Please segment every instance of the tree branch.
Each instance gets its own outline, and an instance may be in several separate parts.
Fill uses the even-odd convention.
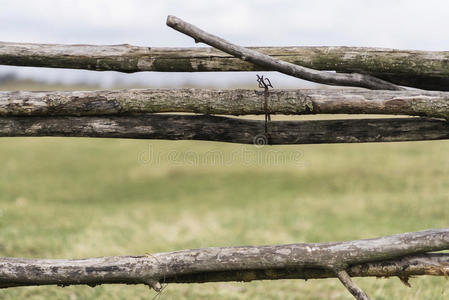
[[[6,278],[0,277],[0,288],[33,285],[43,285],[58,284],[62,279],[56,279],[59,274],[70,271],[77,272],[81,269],[91,268],[89,277],[74,277],[70,279],[64,279],[66,285],[79,284],[85,284],[93,286],[101,284],[112,284],[116,283],[131,284],[137,284],[142,283],[129,275],[123,267],[127,261],[126,268],[130,269],[140,267],[147,264],[152,255],[146,256],[131,256],[93,258],[78,260],[49,260],[35,259],[1,258],[0,261],[9,266],[8,276],[0,272]],[[408,278],[414,276],[442,276],[447,277],[449,273],[449,255],[445,253],[428,253],[408,256],[395,259],[369,263],[358,264],[348,267],[348,274],[352,277],[391,277]],[[214,271],[171,276],[160,279],[161,283],[194,283],[239,281],[246,282],[261,280],[304,279],[304,280],[333,278],[337,276],[334,271],[329,269],[297,266],[286,268],[243,270]],[[11,270],[17,270],[24,265],[29,265],[30,270],[34,265],[39,272],[43,272],[47,268],[55,267],[53,277],[55,281],[27,282],[17,280],[17,276],[12,276]],[[151,285],[150,280],[143,278],[143,284]],[[62,265],[70,265],[70,269],[62,270]],[[105,278],[100,277],[100,269],[106,274]],[[154,285],[158,286],[157,281],[153,281]]]
[[[0,92],[0,116],[6,116],[97,115],[175,112],[185,112],[209,114],[237,115],[260,114],[266,114],[264,91],[236,89],[238,90],[202,89],[136,89],[134,90],[123,90],[48,92]],[[449,119],[449,92],[414,91],[370,91],[353,89],[331,90],[300,89],[296,90],[280,90],[274,89],[269,92],[267,97],[268,111],[272,114],[386,114],[424,116]]]
[[[348,291],[358,300],[370,300],[370,299],[365,292],[361,289],[353,282],[351,278],[345,270],[341,270],[336,272],[336,274],[341,283],[345,286]]]
[[[408,233],[372,239],[330,243],[299,244],[264,246],[206,248],[154,254],[143,256],[127,256],[64,260],[65,259],[42,259],[0,258],[0,288],[19,286],[56,284],[61,285],[86,284],[91,286],[117,283],[154,285],[157,289],[159,283],[182,283],[232,281],[247,281],[267,279],[299,279],[328,278],[337,276],[333,270],[346,268],[349,276],[397,276],[406,277],[414,275],[430,275],[443,276],[449,273],[449,254],[418,254],[427,252],[449,249],[449,229],[442,229]]]
[[[141,47],[124,44],[120,45],[73,45],[20,43],[0,42],[0,64],[5,65],[83,69],[101,71],[116,71],[129,73],[144,71],[177,72],[242,71],[270,71],[270,68],[258,66],[234,57],[213,48],[183,48]],[[361,47],[248,47],[253,50],[290,63],[318,70],[334,70],[338,72],[347,73],[355,72],[370,75],[400,85],[430,90],[449,90],[449,65],[445,62],[449,61],[449,51],[424,51]]]
[[[449,123],[441,120],[418,118],[366,119],[321,120],[317,121],[272,121],[268,124],[269,140],[265,133],[265,121],[198,115],[148,114],[131,116],[47,117],[6,117],[0,118],[0,137],[29,136],[59,136],[117,138],[216,141],[260,145],[271,144],[275,145],[286,144],[354,143],[371,142],[388,142],[430,140],[449,139]]]
[[[259,66],[267,68],[273,71],[278,71],[285,74],[314,82],[331,85],[347,86],[362,87],[370,89],[383,90],[400,90],[404,89],[396,85],[374,77],[369,75],[357,74],[330,73],[307,68],[283,61],[274,58],[251,49],[249,49],[233,44],[223,39],[208,33],[191,24],[188,23],[174,16],[168,16],[167,21],[167,25],[178,31],[194,38],[195,42],[202,42],[207,44],[243,60],[251,62]]]

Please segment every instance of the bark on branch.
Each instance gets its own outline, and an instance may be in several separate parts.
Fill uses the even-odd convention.
[[[221,50],[245,61],[248,61],[262,67],[265,67],[273,71],[278,71],[285,74],[302,79],[314,82],[331,85],[361,87],[378,90],[402,90],[403,88],[391,83],[374,77],[369,75],[359,74],[349,74],[325,72],[303,67],[287,62],[279,60],[251,49],[245,48],[231,43],[221,38],[208,33],[195,26],[184,21],[174,16],[168,16],[167,21],[167,25],[178,31],[183,33],[193,38],[196,43],[202,42]]]
[[[349,275],[346,270],[339,270],[336,274],[339,279],[341,282],[352,295],[358,300],[370,300],[366,293],[361,289],[354,283]]]
[[[401,234],[373,239],[328,243],[278,245],[274,246],[256,246],[209,248],[150,254],[143,256],[127,256],[64,260],[66,259],[42,259],[0,258],[0,288],[20,286],[57,284],[61,285],[86,284],[92,286],[100,284],[115,283],[137,284],[176,283],[231,281],[247,281],[267,279],[307,279],[336,277],[336,270],[346,270],[350,276],[397,276],[403,278],[416,275],[428,275],[443,276],[449,273],[449,253],[425,254],[425,252],[449,249],[449,229],[440,229]]]
[[[258,114],[266,114],[264,91],[238,89],[234,90],[192,89],[137,89],[130,90],[81,91],[69,92],[0,92],[0,116],[6,116],[97,115],[173,112],[185,112],[209,114],[237,115]],[[279,90],[275,89],[269,91],[267,98],[268,110],[271,114],[386,114],[422,116],[449,119],[449,92],[414,91],[370,91],[353,89],[331,90],[302,89],[296,90]]]
[[[141,47],[124,44],[120,45],[73,45],[20,43],[0,42],[0,64],[5,65],[83,69],[101,71],[116,71],[130,73],[144,71],[177,72],[239,71],[270,71],[268,67],[261,67],[234,57],[214,48],[181,48]],[[344,73],[352,72],[366,74],[400,85],[431,90],[449,90],[449,51],[425,51],[359,47],[248,47],[251,49],[284,61],[316,70],[332,70]]]
[[[200,140],[262,145],[299,144],[385,142],[430,140],[449,139],[449,123],[442,120],[418,118],[366,119],[354,119],[307,121],[273,121],[268,124],[269,139],[265,131],[265,122],[256,120],[250,120],[202,115],[187,115],[149,114],[147,115],[126,116],[52,117],[6,117],[0,118],[0,137],[29,136],[57,136],[148,139],[183,140]]]
[[[152,262],[153,254],[143,256],[125,256],[79,259],[35,259],[13,258],[0,258],[0,266],[9,268],[0,274],[0,288],[7,288],[20,286],[43,285],[67,285],[84,284],[93,286],[103,284],[114,284],[118,283],[129,284],[140,284],[143,280],[137,277],[133,277],[133,273],[128,271],[137,268],[141,268]],[[406,278],[416,276],[449,276],[449,253],[427,253],[407,256],[394,259],[368,263],[356,264],[347,268],[348,274],[352,277],[395,277]],[[209,271],[205,272],[170,276],[161,279],[161,283],[194,283],[239,281],[246,282],[261,280],[304,279],[304,280],[333,278],[337,276],[333,270],[321,268],[294,266],[286,268],[266,268],[250,270]],[[32,281],[30,277],[37,276],[51,267],[55,267],[52,274],[49,274],[47,279],[42,279],[38,282]],[[79,273],[79,270],[87,271],[91,274],[69,278],[63,277],[64,273],[73,272]],[[20,272],[19,268],[27,266]],[[27,272],[35,267],[32,273]],[[28,275],[21,276],[20,273]]]

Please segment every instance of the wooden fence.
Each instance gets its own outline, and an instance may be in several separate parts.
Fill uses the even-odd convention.
[[[62,92],[0,92],[0,136],[74,136],[178,140],[185,139],[257,144],[282,144],[386,142],[449,139],[449,91],[449,56],[449,52],[404,51],[385,49],[337,47],[268,48],[252,48],[248,55],[263,52],[278,61],[316,69],[354,72],[388,81],[387,85],[405,85],[416,89],[397,88],[373,91],[361,89],[287,90],[270,89],[261,81],[262,90],[174,89],[154,89]],[[303,279],[337,277],[357,299],[368,299],[367,295],[351,281],[350,276],[397,276],[406,283],[409,276],[420,275],[448,276],[449,272],[449,253],[429,253],[449,249],[449,228],[402,234],[374,239],[332,243],[239,247],[206,248],[140,256],[91,258],[79,260],[0,258],[0,288],[55,284],[59,285],[86,284],[92,286],[109,283],[146,284],[159,292],[162,283],[181,283],[275,279]],[[150,48],[125,45],[109,46],[0,43],[0,64],[128,72],[147,71],[238,71],[271,70],[249,62],[244,49],[233,57],[213,48]],[[271,114],[371,114],[402,115],[402,117],[295,121],[270,121]],[[221,115],[248,115],[265,114],[265,121],[226,117]],[[169,17],[168,24],[174,28],[183,22]],[[182,32],[198,30],[187,23]],[[203,41],[208,38],[203,34],[197,39]],[[424,91],[415,88],[433,89],[439,91]],[[172,114],[181,112],[195,115]],[[360,78],[353,74],[347,78]]]

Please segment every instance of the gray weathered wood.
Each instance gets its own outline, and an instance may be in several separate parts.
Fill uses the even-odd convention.
[[[123,90],[52,92],[0,92],[0,116],[10,116],[97,115],[151,113],[170,112],[185,112],[209,114],[236,115],[265,114],[265,99],[263,90],[247,90],[239,89],[235,90],[191,89],[136,89],[134,90]],[[449,92],[414,91],[370,91],[357,89],[327,90],[306,89],[294,90],[279,90],[275,89],[269,91],[267,101],[269,114],[379,114],[423,116],[449,119]]]
[[[385,81],[366,74],[347,74],[326,72],[308,68],[277,59],[254,50],[239,46],[231,43],[221,38],[208,33],[197,27],[182,20],[174,16],[168,16],[166,22],[168,26],[193,38],[196,43],[202,42],[207,44],[241,59],[255,64],[255,65],[267,68],[273,71],[278,71],[285,74],[302,79],[314,82],[331,85],[361,87],[378,90],[403,90],[400,86]]]
[[[346,270],[351,277],[388,277],[397,276],[406,279],[409,277],[426,275],[431,276],[446,276],[449,271],[449,255],[446,253],[428,253],[401,257],[390,260],[351,265]],[[241,270],[234,270],[218,272],[187,274],[189,275],[178,275],[173,278],[167,277],[165,283],[197,283],[227,281],[241,281],[289,279],[322,279],[335,277],[335,271],[322,268],[300,267],[292,267],[290,268],[261,269],[245,271]]]
[[[349,275],[346,270],[339,270],[336,274],[341,283],[345,286],[348,291],[358,300],[370,300],[370,299],[365,292],[361,289],[354,283]]]
[[[67,116],[49,117],[0,117],[0,137],[29,136],[61,136],[84,137],[183,140],[195,140],[216,141],[249,144],[305,144],[338,143],[388,142],[430,140],[449,139],[449,123],[442,120],[418,118],[360,119],[326,120],[312,121],[273,121],[268,124],[269,138],[265,134],[265,125],[264,121],[229,118],[216,116],[198,115],[149,114],[132,116],[106,116],[72,117]]]
[[[0,288],[28,285],[47,285],[52,284],[63,285],[82,284],[95,285],[109,283],[145,284],[150,282],[171,283],[227,281],[247,281],[265,279],[322,278],[335,277],[334,269],[346,269],[351,276],[397,276],[406,277],[414,275],[445,275],[449,270],[449,254],[420,254],[425,252],[449,249],[449,229],[442,229],[408,233],[372,239],[343,242],[262,246],[208,248],[162,253],[149,254],[145,256],[125,256],[67,260],[63,259],[44,259],[0,258]]]
[[[180,48],[146,47],[134,46],[126,44],[118,45],[76,45],[20,43],[0,42],[0,64],[5,65],[83,69],[101,71],[116,71],[130,73],[144,71],[177,72],[264,71],[270,70],[241,60],[214,48]],[[399,85],[414,87],[431,90],[449,90],[449,51],[426,51],[360,47],[323,47],[248,47],[256,51],[290,63],[318,70],[334,70],[338,72],[349,73],[353,72],[358,73],[368,74]]]
[[[103,284],[113,284],[117,283],[132,284],[138,284],[142,282],[128,274],[126,269],[145,266],[152,259],[152,255],[145,256],[119,257],[107,257],[87,259],[75,259],[65,260],[10,258],[0,258],[0,265],[5,266],[17,271],[20,267],[25,266],[29,269],[34,267],[34,277],[39,275],[35,272],[42,272],[50,266],[56,267],[53,273],[55,277],[66,272],[90,268],[92,275],[88,277],[73,277],[71,282],[68,278],[62,282],[50,279],[32,283],[28,280],[19,279],[19,276],[10,272],[1,274],[0,281],[0,288],[6,288],[18,286],[41,285],[47,285],[58,284],[63,286],[71,284],[86,284],[92,286]],[[449,272],[449,255],[445,253],[429,253],[406,256],[394,259],[352,265],[347,268],[348,274],[352,277],[391,277],[396,276],[402,278],[417,276],[446,276]],[[243,270],[234,270],[205,272],[171,276],[167,276],[160,281],[164,283],[195,283],[241,281],[246,282],[260,280],[305,279],[303,280],[332,278],[336,276],[334,271],[328,269],[298,266],[286,268]],[[100,270],[106,277],[100,277]]]

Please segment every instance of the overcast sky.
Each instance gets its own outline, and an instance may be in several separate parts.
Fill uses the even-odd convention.
[[[0,0],[0,41],[16,42],[90,44],[119,44],[126,43],[144,46],[195,46],[194,40],[164,25],[167,15],[172,14],[237,44],[249,46],[323,46],[327,45],[366,46],[429,50],[449,50],[449,36],[447,32],[449,25],[449,1],[439,0],[320,0],[272,1],[268,0],[244,1],[221,1],[191,0],[187,1],[101,0]],[[97,82],[107,86],[117,82],[156,85],[162,84],[175,86],[184,82],[224,85],[252,80],[253,75],[248,73],[215,73],[211,74],[187,73],[154,73],[124,74],[109,72],[14,67],[0,66],[0,74],[14,71],[19,72],[20,76],[53,81],[74,82],[80,81]],[[280,75],[269,75],[282,86],[296,84],[296,79]]]

